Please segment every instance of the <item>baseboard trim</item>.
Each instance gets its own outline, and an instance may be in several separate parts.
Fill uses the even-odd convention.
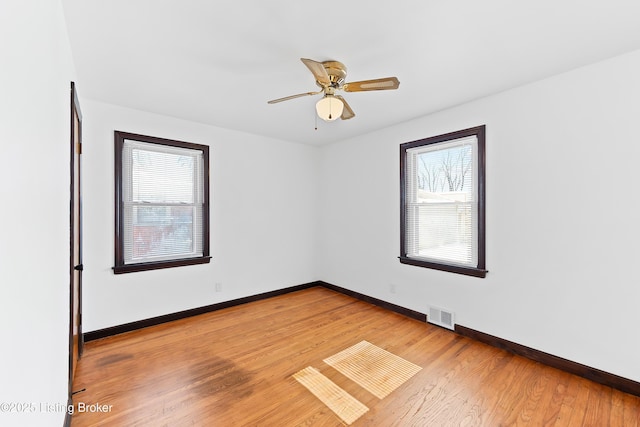
[[[514,354],[519,355],[557,369],[576,375],[613,388],[633,395],[640,396],[640,383],[623,377],[594,368],[538,350],[513,342],[488,334],[460,325],[455,325],[455,332],[461,335],[507,351]]]
[[[400,314],[420,321],[426,322],[427,315],[416,311],[372,297],[322,281],[318,281],[318,285],[354,298]]]
[[[321,282],[316,281],[268,292],[200,307],[150,318],[115,326],[84,333],[84,342],[87,342],[144,328],[182,319],[223,309],[247,303],[265,299],[317,286],[321,286]]]
[[[84,340],[86,342],[169,322],[214,311],[314,287],[323,287],[396,313],[421,321],[426,322],[427,318],[426,314],[354,291],[322,281],[316,281],[295,286],[219,303],[142,320],[85,333]],[[593,381],[636,396],[640,396],[640,383],[623,377],[594,368],[485,333],[460,325],[455,325],[455,333],[546,365]],[[69,423],[72,418],[68,415]],[[67,417],[64,424],[67,426]]]

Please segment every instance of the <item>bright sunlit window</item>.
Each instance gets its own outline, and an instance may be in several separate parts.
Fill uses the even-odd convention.
[[[204,263],[209,262],[209,197],[208,146],[115,131],[115,180],[116,187],[115,232],[115,273],[121,273]]]
[[[484,164],[485,126],[465,130],[407,143],[401,145],[401,263],[481,277],[485,277],[485,191]]]

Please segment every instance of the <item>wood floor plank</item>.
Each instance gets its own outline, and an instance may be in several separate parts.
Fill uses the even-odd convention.
[[[108,412],[74,412],[71,426],[340,426],[344,424],[335,414],[293,379],[292,374],[312,365],[331,381],[368,407],[368,411],[351,425],[358,426],[387,426],[462,425],[485,426],[514,425],[539,426],[640,426],[640,398],[632,396],[469,339],[447,330],[397,314],[321,287],[300,291],[89,342],[77,369],[74,390],[87,389],[73,397],[75,405],[112,405]],[[420,371],[383,399],[379,399],[328,365],[322,360],[364,340],[422,367]]]
[[[553,426],[560,425],[562,418],[562,407],[567,394],[567,381],[572,375],[564,372],[557,372],[558,375],[551,377],[552,381],[550,383],[549,397],[546,404],[542,406],[545,409],[542,415],[542,420],[541,425],[550,427]]]

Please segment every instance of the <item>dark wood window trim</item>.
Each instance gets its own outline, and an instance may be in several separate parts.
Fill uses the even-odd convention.
[[[400,263],[483,278],[487,274],[486,265],[485,240],[486,236],[485,219],[485,136],[486,130],[484,125],[406,143],[400,145],[400,243],[401,253],[399,259]],[[407,256],[406,237],[407,230],[406,209],[407,198],[406,193],[407,180],[406,173],[407,163],[406,165],[407,150],[422,146],[463,138],[470,136],[477,136],[477,149],[478,211],[478,259],[476,268],[451,264],[432,262]]]
[[[115,265],[113,269],[115,274],[143,271],[183,266],[209,263],[210,259],[209,202],[209,147],[204,145],[118,131],[114,131],[115,158],[115,201],[114,205],[115,223],[114,243],[115,251]],[[195,150],[203,152],[204,174],[203,191],[204,203],[202,216],[203,220],[203,256],[191,258],[186,258],[130,264],[125,264],[124,257],[124,228],[123,177],[122,154],[125,140],[130,140]]]

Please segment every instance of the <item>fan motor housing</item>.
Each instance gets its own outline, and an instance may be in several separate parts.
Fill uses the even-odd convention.
[[[329,76],[331,83],[333,87],[340,87],[344,81],[346,77],[347,73],[347,69],[345,65],[340,62],[336,61],[323,61],[322,64],[327,72]]]

